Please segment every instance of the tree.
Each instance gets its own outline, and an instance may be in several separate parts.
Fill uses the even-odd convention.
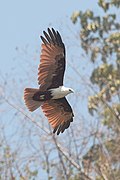
[[[95,15],[94,11],[88,10],[84,12],[80,11],[74,12],[71,18],[73,23],[76,24],[79,19],[81,27],[80,32],[81,45],[85,53],[89,56],[92,63],[98,65],[93,70],[90,78],[91,82],[96,88],[94,95],[88,96],[88,108],[91,115],[95,117],[95,113],[98,114],[105,129],[105,133],[103,133],[99,142],[99,137],[97,144],[91,147],[83,158],[83,163],[85,167],[89,171],[96,173],[96,179],[120,179],[120,145],[120,26],[119,19],[120,17],[117,10],[120,6],[120,1],[115,0],[107,1],[103,0],[99,0],[98,3],[99,8],[103,9],[102,15]],[[113,10],[115,8],[116,12],[115,14]]]
[[[67,82],[72,88],[81,91],[77,93],[70,99],[74,108],[75,115],[74,122],[64,134],[58,137],[53,135],[49,125],[43,114],[39,110],[32,114],[27,111],[21,97],[23,96],[23,90],[27,83],[36,87],[37,82],[36,79],[39,56],[39,50],[33,52],[35,58],[32,60],[29,47],[27,45],[24,49],[16,48],[17,55],[17,66],[21,61],[19,72],[20,73],[12,71],[11,77],[7,74],[0,76],[1,81],[0,90],[1,95],[0,102],[1,119],[0,128],[0,179],[51,179],[82,180],[107,180],[120,179],[120,146],[119,148],[120,140],[120,96],[119,92],[120,88],[120,51],[119,47],[120,39],[120,35],[119,31],[120,27],[117,9],[120,5],[120,2],[116,0],[107,2],[103,0],[98,0],[98,8],[101,8],[101,15],[96,15],[92,10],[74,12],[71,18],[73,23],[77,24],[79,20],[80,28],[80,32],[77,36],[71,33],[70,42],[73,49],[72,41],[76,42],[74,47],[80,43],[84,53],[80,56],[81,51],[80,46],[77,46],[78,58],[73,61],[74,56],[71,51],[71,57],[68,63]],[[28,69],[27,75],[23,70],[26,65]],[[117,13],[112,13],[114,8]],[[86,102],[87,97],[88,99],[88,108]],[[87,59],[84,63],[82,58]],[[24,77],[20,77],[22,73]],[[89,111],[89,113],[87,112],[87,107]],[[86,62],[88,66],[87,69]]]

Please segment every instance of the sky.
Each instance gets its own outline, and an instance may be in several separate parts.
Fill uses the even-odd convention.
[[[67,31],[66,24],[72,26],[72,22],[71,22],[70,18],[73,12],[77,10],[82,10],[84,11],[90,7],[90,8],[97,12],[95,0],[91,7],[91,1],[74,0],[76,1],[71,0],[67,1],[63,0],[58,1],[54,0],[48,1],[50,0],[42,0],[44,1],[37,0],[33,1],[29,0],[25,0],[17,1],[19,0],[4,1],[0,0],[1,4],[0,9],[0,50],[1,48],[0,55],[0,75],[6,77],[6,73],[9,80],[7,81],[12,81],[13,76],[19,87],[20,83],[18,82],[18,78],[22,77],[22,80],[24,80],[23,87],[31,86],[31,82],[35,82],[36,82],[33,87],[36,87],[37,83],[37,72],[38,74],[37,67],[38,67],[40,51],[38,52],[37,57],[37,61],[35,61],[35,70],[30,75],[32,81],[28,83],[24,77],[28,71],[28,64],[25,62],[29,62],[33,67],[33,61],[34,57],[27,56],[25,53],[19,56],[19,54],[16,50],[16,47],[20,49],[24,49],[28,44],[30,47],[27,53],[33,56],[36,49],[40,50],[41,41],[39,37],[42,34],[43,30],[47,30],[48,27],[53,27],[58,30],[64,39],[62,40],[64,41],[66,40],[65,37],[69,36]],[[76,49],[73,48],[72,50],[69,51],[68,44],[65,42],[68,56],[70,56],[72,51],[73,54],[77,54]],[[11,93],[16,93],[10,91],[9,87],[9,94],[7,88],[6,92],[7,96],[11,95]],[[75,25],[73,25],[72,31],[76,33]],[[21,91],[20,97],[22,100],[23,91]],[[70,72],[70,68],[67,67],[67,73]],[[66,86],[69,85],[65,82]],[[1,82],[1,76],[0,79]],[[30,62],[29,60],[30,57]]]
[[[9,70],[11,69],[12,63],[14,63],[13,59],[15,55],[15,48],[18,47],[23,47],[28,44],[29,44],[34,48],[36,44],[39,45],[40,43],[39,35],[41,34],[43,30],[45,30],[52,24],[55,28],[59,29],[61,22],[62,21],[66,20],[66,17],[70,18],[71,14],[76,10],[84,10],[90,6],[91,5],[91,1],[74,0],[65,1],[67,0],[62,0],[58,1],[54,0],[48,1],[50,0],[42,0],[44,1],[37,0],[33,1],[29,0],[20,0],[22,1],[15,0],[7,1],[9,0],[2,1],[4,0],[0,0],[1,3],[0,8],[0,47],[1,51],[0,56],[0,70],[4,73]],[[94,4],[92,5],[93,7],[91,8],[94,8]],[[63,27],[63,32],[64,30],[64,25]]]
[[[0,73],[4,75],[5,73],[9,74],[7,75],[11,77],[13,65],[15,69],[15,73],[21,74],[21,71],[20,66],[25,69],[22,72],[22,73],[26,71],[28,66],[24,63],[23,62],[23,59],[20,63],[20,58],[17,58],[16,62],[14,60],[17,55],[16,48],[23,48],[27,45],[30,44],[29,55],[30,53],[31,48],[33,51],[40,48],[41,41],[40,40],[39,35],[41,35],[43,30],[45,30],[49,27],[53,27],[58,30],[62,30],[62,33],[66,34],[66,28],[65,24],[69,24],[70,25],[72,24],[70,18],[73,12],[77,10],[85,10],[89,8],[93,9],[97,12],[95,1],[96,3],[96,0],[89,1],[77,0],[58,0],[60,1],[54,0],[42,0],[44,1],[38,0],[19,0],[21,1],[15,0],[0,0]],[[12,112],[10,111],[8,116],[12,117]],[[31,77],[36,75],[37,71],[31,75]],[[95,2],[93,3],[91,8],[91,2]],[[11,129],[13,130],[13,128],[11,125]],[[16,75],[15,79],[18,76]],[[38,59],[37,64],[39,61]],[[20,64],[22,62],[23,64]],[[0,80],[1,82],[1,77]],[[22,91],[21,94],[23,93]],[[15,127],[15,122],[14,125]]]

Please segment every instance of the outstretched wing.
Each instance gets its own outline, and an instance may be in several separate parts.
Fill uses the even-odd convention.
[[[41,36],[42,41],[43,41],[41,53],[40,60],[40,64],[38,70],[38,84],[39,84],[41,89],[44,90],[46,90],[52,88],[56,88],[63,85],[63,81],[65,68],[65,48],[60,35],[58,31],[54,31],[53,27],[51,31],[48,27],[48,33],[47,33],[44,31],[43,30],[44,36],[45,37]]]
[[[73,117],[74,117],[72,109],[65,97],[64,98],[53,100],[47,101],[41,106],[43,111],[44,112],[46,117],[47,117],[49,122],[54,129],[53,132],[54,134],[57,130],[57,134],[58,136],[60,132],[63,133],[65,129],[66,129],[71,125],[69,124],[73,121]]]

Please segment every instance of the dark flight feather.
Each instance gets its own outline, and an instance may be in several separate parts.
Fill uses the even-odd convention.
[[[52,30],[51,31],[48,27],[48,33],[44,31],[43,30],[44,36],[45,37],[41,36],[41,38],[43,42],[42,49],[42,53],[40,57],[40,64],[38,70],[38,84],[39,84],[41,89],[43,90],[47,90],[52,88],[56,88],[63,85],[63,81],[65,68],[65,49],[64,44],[60,35],[57,30],[57,33],[52,27]]]

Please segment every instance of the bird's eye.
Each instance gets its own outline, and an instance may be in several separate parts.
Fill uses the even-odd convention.
[[[68,90],[71,92],[71,89]]]

